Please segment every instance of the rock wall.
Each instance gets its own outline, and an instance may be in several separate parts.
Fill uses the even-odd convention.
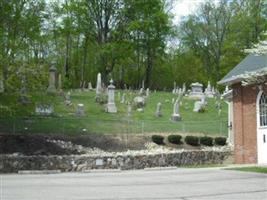
[[[60,170],[64,172],[71,171],[81,171],[95,169],[120,169],[124,170],[135,169],[139,169],[156,167],[179,166],[186,165],[209,164],[219,164],[223,162],[231,153],[230,151],[183,151],[185,152],[162,154],[136,155],[108,156],[97,156],[93,157],[89,155],[77,155],[55,156],[40,156],[8,155],[1,155],[0,160],[0,173],[15,173],[21,170]]]

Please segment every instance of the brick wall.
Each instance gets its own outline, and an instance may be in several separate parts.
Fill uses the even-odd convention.
[[[253,163],[257,163],[257,124],[256,107],[256,103],[257,97],[259,90],[258,86],[251,86],[243,87],[239,84],[235,84],[237,85],[233,85],[233,102],[234,106],[233,110],[234,116],[234,134],[235,148],[234,152],[235,156],[235,163],[239,164],[246,163],[248,164]],[[264,87],[264,90],[267,91],[267,87]]]

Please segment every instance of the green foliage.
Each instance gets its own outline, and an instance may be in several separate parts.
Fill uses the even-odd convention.
[[[226,145],[226,140],[228,140],[224,137],[216,137],[214,140],[215,144],[218,145],[222,146]]]
[[[199,137],[195,136],[186,136],[185,138],[185,142],[190,145],[194,146],[198,146],[199,144]]]
[[[208,136],[203,136],[205,137],[200,137],[200,144],[207,146],[213,146],[213,138]]]
[[[168,136],[168,140],[170,143],[177,144],[181,144],[182,143],[181,138],[182,140],[182,136],[180,135],[170,135]]]
[[[153,142],[159,145],[165,144],[164,143],[164,137],[160,135],[152,135],[151,139],[152,139]]]

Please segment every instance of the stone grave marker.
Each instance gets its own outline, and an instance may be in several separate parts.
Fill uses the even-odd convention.
[[[109,113],[117,113],[117,109],[115,103],[115,86],[113,85],[113,81],[112,78],[110,81],[110,85],[108,87],[108,96],[107,111]]]

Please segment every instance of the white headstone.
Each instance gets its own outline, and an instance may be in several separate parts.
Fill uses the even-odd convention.
[[[206,90],[205,88],[205,95],[210,98],[213,98],[214,96],[214,92],[213,94],[212,88],[209,80],[208,83]]]
[[[112,78],[110,81],[110,85],[108,87],[108,96],[107,111],[109,113],[117,113],[117,109],[115,103],[115,86],[113,85],[113,81]]]
[[[171,120],[174,121],[181,121],[181,117],[179,112],[179,108],[180,104],[179,100],[177,99],[174,104],[173,109],[173,113],[171,117]]]
[[[96,97],[99,97],[101,93],[102,89],[101,78],[101,73],[98,73],[97,77],[96,92]]]
[[[76,115],[79,116],[84,116],[85,114],[84,108],[84,104],[78,104],[77,107]]]
[[[149,97],[150,91],[148,87],[146,90],[146,97]]]
[[[91,82],[89,82],[88,85],[88,90],[91,90],[89,91],[93,90],[93,88]]]
[[[156,111],[155,115],[157,116],[155,117],[161,117],[162,116],[161,107],[162,109],[162,104],[159,102],[157,105]]]

